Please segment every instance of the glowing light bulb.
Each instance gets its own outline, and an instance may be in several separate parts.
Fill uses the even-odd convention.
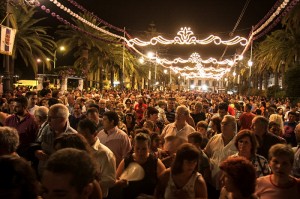
[[[254,64],[253,63],[250,59],[248,62],[248,66],[250,67]]]

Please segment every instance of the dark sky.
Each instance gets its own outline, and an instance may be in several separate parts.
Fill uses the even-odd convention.
[[[161,0],[75,0],[85,8],[107,22],[120,28],[126,28],[127,32],[133,37],[145,39],[145,31],[147,31],[150,23],[154,23],[159,34],[168,39],[173,39],[181,27],[190,27],[198,39],[203,39],[212,34],[219,36],[223,39],[228,39],[230,33],[234,27],[240,15],[247,0]],[[256,25],[268,12],[276,2],[276,0],[251,0],[236,30],[234,35],[238,35],[246,37],[249,35],[252,26]],[[215,45],[212,44],[203,46],[199,45],[193,46],[168,46],[168,50],[160,53],[160,57],[171,59],[178,57],[186,59],[194,52],[198,52],[202,58],[206,59],[210,57],[220,58],[224,51],[225,46],[216,47]],[[74,61],[66,59],[71,56],[63,56],[58,57],[58,65],[68,65]],[[59,14],[64,12],[58,9],[55,10],[53,4],[47,0],[40,0],[40,2]],[[231,58],[235,52],[235,48],[240,45],[229,48],[224,58]],[[68,6],[72,11],[79,11],[70,5],[67,0],[60,0],[58,1]],[[47,24],[54,24],[52,18],[39,9],[41,15],[49,18]],[[138,48],[145,53],[150,49]],[[71,21],[69,15],[68,21]]]
[[[233,29],[239,18],[247,0],[172,0],[122,0],[76,0],[84,7],[95,14],[102,19],[113,25],[121,28],[125,27],[128,33],[134,37],[143,38],[151,22],[154,22],[157,31],[166,38],[173,39],[181,27],[190,27],[198,39],[202,39],[212,34],[217,35],[225,39],[229,38],[229,34]],[[276,0],[251,0],[235,32],[235,35],[247,37],[251,31],[251,27],[257,24],[268,12],[276,2]],[[170,57],[175,57],[179,56],[187,58],[193,52],[197,52],[201,54],[203,58],[213,56],[220,57],[224,50],[225,46],[216,47],[212,44],[207,46],[182,47],[170,47],[166,56]],[[227,56],[231,56],[235,51],[236,46],[228,50]]]

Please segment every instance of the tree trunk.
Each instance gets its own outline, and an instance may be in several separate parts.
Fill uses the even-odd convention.
[[[279,82],[278,71],[275,71],[274,74],[274,82],[275,80],[274,85],[277,86],[279,85]]]
[[[119,73],[120,87],[121,90],[124,90],[124,84],[123,71],[122,67],[119,67],[119,71],[118,69]]]
[[[269,76],[268,71],[265,71],[264,74],[264,89],[267,90],[268,86]]]
[[[281,68],[281,75],[282,79],[281,77],[282,83],[282,89],[286,89],[285,78],[285,72],[286,64],[284,63],[282,63]]]
[[[263,75],[262,73],[259,77],[259,90],[262,91],[263,79]]]
[[[99,65],[100,74],[99,72],[99,77],[100,75],[99,79],[100,85],[99,84],[100,90],[102,92],[104,85],[103,81],[104,79],[104,71],[102,63]]]
[[[131,83],[131,89],[133,90],[135,87],[135,73],[132,74]]]
[[[114,86],[114,71],[113,66],[111,66],[110,75],[110,80],[111,86],[110,86],[113,90]]]

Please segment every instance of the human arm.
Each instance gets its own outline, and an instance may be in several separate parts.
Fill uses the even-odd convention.
[[[159,158],[157,161],[157,177],[158,177],[166,170],[165,166]]]
[[[39,159],[40,161],[44,161],[48,159],[49,157],[48,153],[47,155],[43,150],[36,150],[34,153],[35,157]]]
[[[159,199],[163,198],[166,187],[170,176],[170,169],[167,169],[159,176],[157,185],[156,186],[154,194],[154,199]]]
[[[203,177],[202,176],[201,174],[196,180],[195,183],[195,199],[207,199],[208,197],[207,193],[207,189],[206,184]]]
[[[99,158],[98,163],[99,161],[100,167],[100,172],[101,176],[100,180],[100,184],[103,191],[103,194],[106,195],[108,191],[108,189],[114,186],[116,181],[116,161],[114,156],[112,153],[108,153],[104,151],[102,151],[98,153],[98,155],[97,159]]]
[[[117,179],[115,183],[116,186],[126,187],[128,183],[128,181],[124,179],[120,179],[120,177],[124,170],[125,165],[124,158],[120,163],[117,169],[116,174],[116,179]]]

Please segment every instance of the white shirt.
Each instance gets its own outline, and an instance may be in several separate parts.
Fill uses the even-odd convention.
[[[188,125],[190,124],[185,123],[185,126],[181,129],[178,130],[174,123],[170,123],[172,124],[168,124],[163,130],[161,136],[165,141],[164,145],[164,149],[172,154],[172,153],[176,153],[177,150],[180,145],[187,142],[188,140],[188,135],[196,131],[195,130],[192,126]]]
[[[212,179],[213,184],[219,191],[220,187],[220,169],[219,167],[221,162],[227,158],[228,157],[238,152],[238,151],[235,146],[234,141],[235,143],[235,137],[225,146],[224,147],[224,142],[222,136],[222,134],[217,134],[211,138],[207,144],[205,149],[204,150],[207,155],[210,159]]]
[[[107,197],[109,188],[113,187],[115,183],[116,179],[116,164],[115,157],[113,153],[109,148],[99,142],[101,141],[97,138],[96,137],[96,141],[92,147],[97,151],[94,155],[96,160],[99,165],[101,177],[100,182],[102,190],[103,196],[103,197]]]

